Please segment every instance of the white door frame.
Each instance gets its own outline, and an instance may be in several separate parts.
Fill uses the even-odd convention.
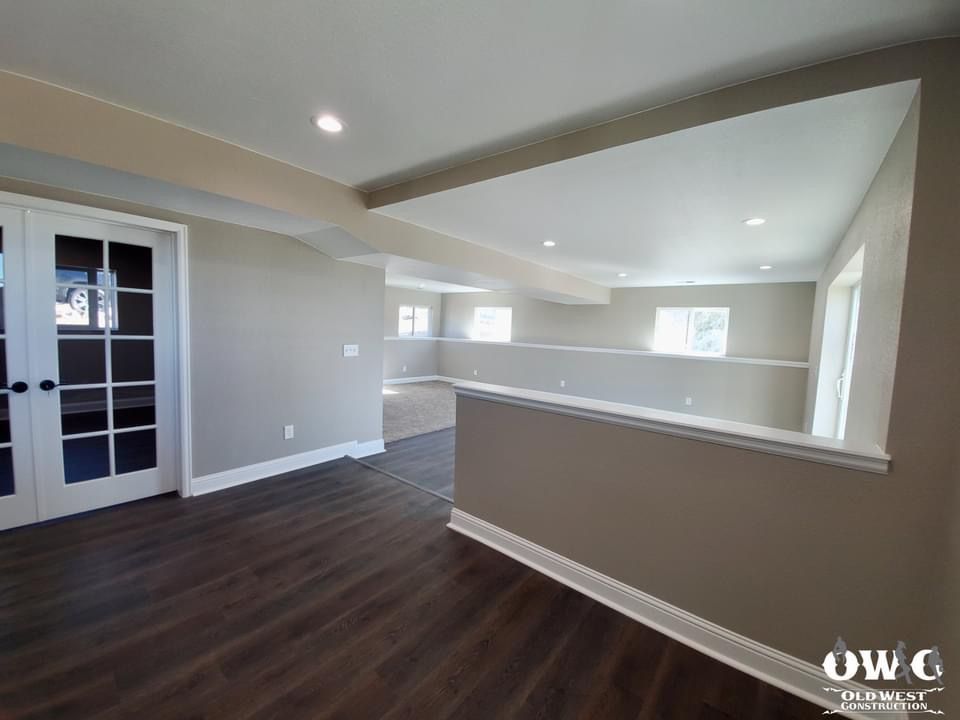
[[[175,400],[177,428],[174,434],[177,440],[175,449],[180,473],[178,492],[181,497],[189,497],[192,493],[192,431],[190,373],[189,293],[188,280],[188,225],[181,224],[93,207],[4,192],[0,192],[0,206],[27,212],[26,221],[29,225],[29,214],[34,211],[74,218],[91,219],[102,222],[166,232],[172,235],[174,246],[174,277],[175,309],[174,314],[176,357],[176,396]]]
[[[836,437],[842,441],[845,437],[846,426],[848,413],[853,366],[855,354],[862,286],[862,279],[850,286],[850,303],[848,313],[847,334],[844,352],[844,356],[842,373],[837,382],[839,389],[839,403],[836,430]]]

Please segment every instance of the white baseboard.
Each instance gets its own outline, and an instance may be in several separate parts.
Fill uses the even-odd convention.
[[[423,382],[438,381],[453,383],[460,382],[461,380],[449,377],[437,375],[431,375],[427,376],[407,377],[398,378],[384,379],[382,384],[389,385],[402,384]]]
[[[351,441],[246,466],[194,478],[191,485],[192,495],[201,495],[315,465],[348,456],[355,457],[363,457],[383,451],[383,439],[360,443]]]
[[[403,384],[434,381],[438,379],[438,376],[434,375],[427,376],[403,377],[400,378],[384,379],[382,384],[387,385]]]
[[[851,683],[834,683],[825,677],[821,667],[794,657],[710,622],[533,543],[488,522],[455,508],[451,512],[449,528],[486,545],[631,618],[705,654],[761,680],[825,708],[836,709],[822,688],[827,685],[853,690],[868,690],[867,686]],[[868,714],[842,713],[847,717],[862,720],[879,718]],[[906,714],[884,714],[882,718],[906,720]]]
[[[385,452],[384,441],[381,437],[380,439],[356,443],[356,447],[353,451],[346,453],[351,457],[357,459],[379,454]]]

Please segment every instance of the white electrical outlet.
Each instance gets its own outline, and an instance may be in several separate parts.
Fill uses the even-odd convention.
[[[402,368],[402,372],[405,373],[407,372],[407,365],[403,365]]]
[[[294,439],[295,435],[294,425],[285,425],[283,429],[283,435],[285,440]]]
[[[565,388],[566,384],[566,381],[564,380],[560,380],[560,386],[561,388]]]
[[[477,369],[474,369],[473,371],[473,375],[476,376],[479,374]]]
[[[687,406],[691,406],[693,405],[693,401],[692,397],[686,397],[685,400],[685,405]]]

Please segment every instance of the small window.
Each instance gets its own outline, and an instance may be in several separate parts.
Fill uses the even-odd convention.
[[[709,308],[657,307],[654,347],[656,352],[687,354],[722,355],[726,354],[726,348],[729,319],[729,308]]]
[[[430,320],[431,308],[423,306],[415,306],[414,311],[413,332],[415,336],[428,336],[430,333]]]
[[[402,337],[408,337],[415,336],[422,337],[430,335],[430,324],[431,308],[428,306],[413,306],[401,305],[399,308],[399,316],[398,335]]]
[[[471,336],[473,340],[500,342],[510,342],[512,329],[512,307],[475,307],[473,330]]]

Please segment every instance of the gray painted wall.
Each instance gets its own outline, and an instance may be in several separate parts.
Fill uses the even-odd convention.
[[[190,243],[191,331],[195,477],[201,475],[354,440],[362,441],[382,438],[382,425],[383,271],[357,264],[338,262],[292,238],[224,224],[191,220]],[[360,355],[355,358],[342,358],[342,344],[359,343]],[[223,289],[243,287],[243,301],[239,304]],[[282,426],[295,424],[296,439],[284,441]]]
[[[384,341],[383,379],[394,379],[430,376],[439,374],[437,341],[429,339],[401,340],[388,340]]]
[[[802,430],[807,369],[699,360],[438,342],[438,375],[570,394],[796,430]],[[807,360],[815,283],[770,284],[614,289],[610,306],[577,306],[563,305],[506,293],[459,294],[444,296],[443,337],[469,338],[475,306],[512,306],[513,342],[646,350],[652,350],[657,306],[730,306],[728,356],[801,361]],[[685,398],[692,397],[693,405],[685,405]]]
[[[291,237],[120,201],[0,177],[0,190],[115,210],[187,224],[189,228],[191,355],[194,476],[200,476],[346,442],[376,440],[382,436],[383,271],[358,264],[337,262]],[[359,343],[360,357],[342,358],[343,343]],[[284,424],[295,424],[296,439],[284,441],[282,429]]]
[[[886,446],[896,364],[913,198],[919,119],[919,101],[915,100],[847,231],[817,284],[804,427],[809,433],[813,428],[813,418],[818,386],[821,382],[820,369],[829,286],[861,246],[865,247],[859,320],[852,380],[848,409],[846,439],[864,444]],[[833,382],[836,370],[824,368],[825,382]]]
[[[757,365],[709,360],[557,350],[475,343],[438,342],[440,375],[510,386],[581,396],[793,430],[801,430],[807,370],[803,368]],[[692,397],[693,406],[685,406],[685,397]],[[567,382],[561,389],[560,380]]]
[[[613,290],[610,305],[563,305],[506,293],[470,293],[445,296],[442,329],[443,337],[469,338],[474,306],[512,306],[513,341],[536,343],[646,350],[653,350],[655,316],[657,306],[730,306],[730,319],[727,354],[731,356],[785,360],[807,361],[815,288],[815,283],[780,283],[771,284],[630,288]]]

